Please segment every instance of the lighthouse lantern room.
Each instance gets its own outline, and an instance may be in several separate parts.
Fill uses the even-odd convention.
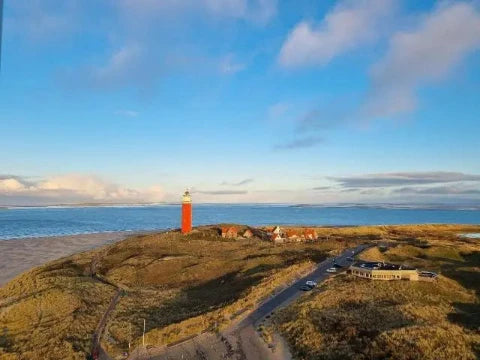
[[[189,233],[192,229],[192,202],[190,194],[188,190],[186,190],[182,198],[182,211],[181,232],[184,234]]]

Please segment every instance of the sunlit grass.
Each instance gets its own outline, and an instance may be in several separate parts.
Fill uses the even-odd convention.
[[[370,249],[368,253],[376,260],[380,256],[387,260],[401,258],[428,269],[435,268],[462,285],[454,284],[465,312],[472,312],[472,289],[476,288],[478,281],[476,269],[479,257],[475,255],[476,241],[469,239],[457,239],[457,232],[475,232],[479,229],[471,226],[429,226],[394,226],[327,228],[318,228],[319,240],[311,243],[296,243],[277,245],[257,239],[231,240],[222,239],[214,227],[204,227],[187,236],[175,232],[137,236],[107,247],[58,260],[32,270],[14,279],[0,290],[0,359],[84,359],[92,344],[92,334],[118,287],[124,290],[124,294],[108,320],[105,335],[102,339],[103,346],[114,355],[126,350],[130,341],[134,346],[140,343],[144,318],[147,325],[146,342],[150,345],[167,344],[204,331],[222,329],[247,312],[277,289],[312,268],[313,264],[340,252],[345,248],[367,241],[388,242],[395,241],[401,245],[387,251]],[[438,295],[428,293],[430,284],[421,284],[427,286],[424,290],[417,290],[419,300],[434,296],[452,308],[452,304]],[[292,328],[295,334],[309,334],[302,326],[313,326],[300,317],[297,328]],[[342,282],[339,286],[346,289],[344,295],[353,297],[351,285],[356,283]],[[433,305],[428,310],[437,317],[445,317],[445,311],[439,313]],[[454,333],[471,338],[459,324]],[[467,322],[464,317],[456,316],[457,323]],[[365,288],[365,296],[374,289]],[[410,309],[407,316],[417,316]],[[469,317],[469,326],[476,326]],[[394,286],[408,286],[402,282]],[[104,282],[93,278],[93,273]]]
[[[439,232],[442,227],[427,227],[428,231],[418,227],[407,226],[395,228],[394,233],[399,242],[388,248],[380,247],[371,248],[360,255],[360,259],[404,263],[426,270],[436,271],[442,274],[437,282],[374,281],[341,274],[322,286],[323,291],[306,297],[298,303],[290,306],[276,316],[276,327],[287,339],[297,359],[476,359],[480,345],[480,335],[478,331],[480,324],[480,306],[478,296],[480,288],[480,241],[464,241],[456,236],[455,226],[444,226],[445,233]]]
[[[102,344],[115,355],[127,350],[129,341],[138,346],[143,324],[143,319],[147,319],[147,341],[151,344],[164,344],[207,329],[220,328],[252,307],[279,286],[298,276],[329,255],[341,251],[348,243],[334,240],[308,244],[287,244],[278,246],[257,239],[245,240],[224,240],[212,229],[204,228],[187,236],[175,232],[134,237],[110,246],[56,261],[30,271],[16,278],[0,290],[0,332],[0,357],[17,356],[22,359],[84,359],[90,350],[93,332],[118,287],[126,290],[109,320]],[[100,282],[92,277],[92,272],[106,282]]]

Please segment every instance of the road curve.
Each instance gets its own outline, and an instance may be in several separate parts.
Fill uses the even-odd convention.
[[[176,359],[195,360],[223,360],[227,359],[236,360],[281,360],[290,358],[288,350],[281,347],[273,352],[260,337],[255,330],[255,325],[276,310],[289,304],[299,298],[303,292],[299,289],[308,279],[319,283],[331,276],[325,271],[336,263],[340,265],[349,265],[347,258],[358,254],[371,246],[371,244],[363,244],[354,248],[348,249],[336,258],[329,258],[318,264],[312,272],[293,283],[279,293],[273,296],[262,304],[245,318],[219,334],[205,333],[170,347],[151,349],[147,352],[139,348],[128,360],[150,359],[155,360],[172,360]]]

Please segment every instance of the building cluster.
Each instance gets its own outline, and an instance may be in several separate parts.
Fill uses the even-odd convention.
[[[317,240],[318,236],[317,232],[313,229],[309,228],[303,229],[285,229],[285,230],[278,226],[276,226],[271,230],[270,235],[271,240],[276,243],[294,242],[309,241]]]
[[[225,226],[220,228],[220,233],[223,238],[232,239],[248,239],[255,236],[263,240],[270,240],[275,243],[310,241],[317,240],[318,236],[317,232],[313,229],[308,228],[302,229],[295,229],[289,228],[285,230],[277,226],[270,229],[263,230],[243,227],[240,229],[235,226]],[[192,200],[190,192],[186,190],[182,197],[181,218],[181,230],[182,234],[189,234],[192,230],[192,221],[193,217],[192,210]]]
[[[253,237],[254,235],[251,229],[248,228],[242,232],[236,227],[234,226],[227,226],[221,228],[221,236],[224,238],[233,239],[240,238],[244,238],[248,239]]]
[[[221,228],[221,237],[229,239],[248,239],[255,236],[264,240],[269,240],[275,243],[298,242],[318,240],[318,233],[313,229],[309,228],[303,229],[292,229],[290,228],[284,229],[278,226],[265,229],[266,230],[248,228],[244,229],[236,226],[225,226]]]

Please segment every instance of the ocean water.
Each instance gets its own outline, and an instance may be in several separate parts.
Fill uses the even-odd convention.
[[[234,223],[254,225],[286,225],[290,224],[311,225],[356,225],[446,223],[480,224],[480,210],[428,209],[408,209],[373,207],[339,207],[272,205],[194,205],[193,215],[194,225],[225,223]],[[180,205],[161,205],[156,206],[94,207],[78,207],[20,208],[0,209],[0,239],[63,235],[119,231],[161,230],[180,227]]]

